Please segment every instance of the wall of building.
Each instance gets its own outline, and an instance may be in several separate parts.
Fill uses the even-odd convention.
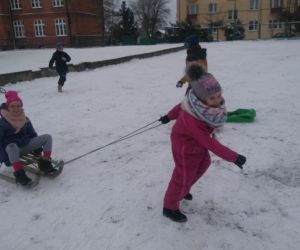
[[[283,24],[281,28],[277,28],[269,29],[269,20],[278,20],[278,14],[271,12],[270,4],[270,0],[258,0],[259,5],[257,10],[250,10],[250,0],[177,0],[177,21],[186,21],[187,17],[195,23],[199,24],[203,27],[209,27],[212,22],[222,21],[224,27],[235,21],[228,19],[228,11],[236,9],[238,12],[238,18],[242,23],[245,29],[245,39],[264,39],[271,38],[274,34],[282,32],[285,30],[285,26]],[[198,11],[197,15],[187,15],[187,5],[198,5]],[[259,25],[257,30],[249,30],[249,21],[258,21]],[[213,14],[209,13],[209,4],[216,3],[217,5],[217,12]],[[224,40],[224,31],[220,29],[218,32],[218,36],[214,34],[216,40],[217,36],[219,40]],[[286,6],[287,0],[283,0],[283,7]]]
[[[9,7],[9,2],[7,1],[3,1],[0,5],[0,47],[2,47],[5,49],[13,47],[12,40],[13,33],[12,33],[11,29],[11,25]]]
[[[104,37],[102,0],[91,0],[79,1],[81,0],[64,1],[64,6],[58,7],[54,7],[52,4],[52,0],[42,0],[40,8],[32,8],[30,0],[20,0],[23,8],[16,10],[9,10],[9,0],[1,1],[0,6],[0,45],[2,50],[7,42],[7,33],[13,32],[11,20],[1,15],[5,8],[8,13],[8,17],[12,16],[12,20],[20,20],[24,23],[25,31],[25,37],[17,38],[15,36],[13,40],[16,48],[43,47],[53,47],[58,41],[62,42],[68,46],[85,46],[102,45]],[[65,20],[67,33],[64,35],[56,35],[55,19],[62,18]],[[34,20],[43,20],[45,33],[45,36],[39,37],[35,35]]]

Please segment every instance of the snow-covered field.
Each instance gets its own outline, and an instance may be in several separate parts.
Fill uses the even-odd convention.
[[[0,181],[0,249],[7,250],[74,250],[154,250],[213,250],[217,249],[230,250],[296,250],[300,249],[300,153],[300,97],[299,71],[300,59],[300,40],[265,41],[246,41],[203,44],[208,50],[209,70],[222,84],[228,109],[245,108],[255,108],[257,112],[256,122],[247,124],[227,124],[218,137],[226,145],[246,156],[248,160],[243,171],[213,155],[212,166],[205,175],[193,188],[194,201],[181,203],[182,210],[188,215],[188,222],[183,224],[175,223],[162,216],[162,199],[173,169],[169,137],[172,124],[164,125],[133,138],[111,146],[65,166],[64,173],[55,179],[42,179],[38,186],[31,190]],[[102,68],[96,70],[69,74],[64,93],[56,93],[56,77],[34,80],[4,87],[19,91],[25,105],[25,110],[39,133],[51,133],[54,138],[54,157],[68,160],[112,141],[158,118],[181,100],[186,90],[174,88],[183,71],[185,51],[176,53]],[[29,65],[41,58],[31,53]],[[10,173],[3,165],[0,171]]]
[[[151,52],[175,47],[182,46],[182,44],[158,44],[160,45],[142,46],[118,46],[102,47],[80,48],[65,48],[65,51],[70,55],[72,59],[70,63],[77,64],[83,62],[91,62],[124,57],[129,55],[133,55]],[[13,72],[29,70],[39,70],[40,68],[47,67],[50,59],[52,55],[55,51],[55,49],[41,49],[37,50],[31,49],[25,49],[27,50],[0,51],[0,74],[3,74]]]

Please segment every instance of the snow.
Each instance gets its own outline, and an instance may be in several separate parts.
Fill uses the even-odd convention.
[[[92,62],[110,59],[151,52],[155,51],[160,50],[182,46],[182,44],[158,44],[160,45],[142,46],[120,46],[100,47],[78,48],[65,48],[65,51],[70,55],[72,59],[71,64],[78,64],[84,62]],[[2,74],[19,71],[32,70],[39,70],[40,68],[47,67],[50,59],[55,50],[56,49],[27,49],[25,50],[20,50],[0,51],[0,74]]]
[[[299,130],[300,117],[299,104],[300,87],[299,82],[300,40],[268,40],[209,43],[201,45],[208,49],[209,70],[222,84],[228,109],[245,108],[256,108],[257,118],[254,123],[244,124],[228,123],[218,135],[219,141],[248,158],[243,172],[234,165],[212,155],[212,166],[192,189],[193,201],[183,201],[181,207],[188,217],[188,223],[178,224],[162,216],[162,200],[173,169],[173,164],[169,137],[173,123],[161,126],[138,136],[110,146],[90,155],[66,165],[63,173],[55,179],[42,179],[38,186],[31,190],[0,181],[0,235],[1,249],[10,250],[72,249],[139,250],[157,249],[170,250],[212,250],[219,249],[241,250],[265,249],[280,250],[284,249],[297,250],[300,246],[300,228],[299,209],[300,205]],[[56,93],[57,76],[5,86],[6,89],[19,91],[25,105],[25,111],[40,134],[51,133],[54,140],[54,157],[66,161],[106,144],[159,118],[182,99],[185,89],[174,88],[183,71],[185,51],[101,68],[91,71],[69,73],[63,93]],[[32,55],[28,67],[41,59],[36,50]],[[13,61],[9,66],[13,71],[19,68]],[[66,49],[73,58],[78,57],[73,50]],[[2,166],[0,172],[11,173],[6,167]]]

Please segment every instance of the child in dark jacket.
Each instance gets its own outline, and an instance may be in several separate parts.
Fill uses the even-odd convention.
[[[1,116],[0,121],[0,162],[4,162],[8,166],[12,166],[14,170],[14,174],[17,183],[25,186],[29,185],[33,182],[26,174],[20,161],[20,156],[34,151],[41,148],[43,149],[43,154],[38,163],[40,170],[48,174],[52,173],[56,171],[51,164],[52,140],[51,135],[46,134],[38,136],[32,125],[31,121],[26,117],[23,108],[23,103],[16,91],[8,91],[5,95],[6,99],[6,103],[3,103],[0,107],[0,112]]]
[[[208,68],[207,57],[206,49],[201,47],[199,44],[199,36],[195,35],[190,35],[192,36],[188,36],[185,40],[184,46],[185,46],[187,50],[186,52],[187,54],[185,64],[188,65],[191,63],[197,63],[201,65],[207,72]],[[176,87],[181,87],[188,82],[188,79],[186,75],[185,75],[177,82]],[[188,89],[190,89],[191,88],[189,84]]]
[[[211,163],[209,151],[210,151],[227,161],[232,162],[241,168],[246,161],[245,157],[228,148],[212,137],[213,130],[220,127],[224,124],[226,117],[225,101],[222,97],[222,90],[220,85],[216,79],[210,74],[205,71],[199,64],[193,63],[187,67],[186,72],[191,85],[191,89],[184,98],[182,102],[173,108],[167,115],[160,118],[160,121],[164,124],[172,120],[177,119],[172,129],[171,135],[172,151],[175,167],[164,198],[164,202],[163,215],[177,222],[183,222],[187,221],[187,217],[179,210],[179,204],[182,199],[190,200],[193,198],[190,192],[191,188],[206,171]]]
[[[63,44],[59,43],[56,46],[56,50],[53,54],[51,60],[50,58],[49,67],[52,68],[54,63],[55,63],[56,70],[59,75],[58,86],[58,92],[62,92],[62,87],[63,87],[66,80],[66,75],[68,71],[68,67],[67,62],[71,61],[71,57],[65,52],[63,50]]]

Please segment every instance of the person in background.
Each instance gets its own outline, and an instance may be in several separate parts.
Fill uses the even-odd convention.
[[[185,46],[187,50],[186,52],[187,54],[185,62],[186,66],[190,64],[191,63],[197,63],[201,65],[207,72],[208,68],[207,57],[206,49],[201,47],[199,44],[199,36],[195,35],[190,35],[192,36],[188,36],[185,40],[184,46]],[[181,87],[188,82],[188,79],[186,75],[185,75],[177,82],[176,87]],[[187,91],[191,88],[189,84]]]
[[[62,43],[57,43],[56,46],[56,50],[53,54],[49,62],[49,68],[53,68],[53,64],[55,63],[55,67],[58,74],[59,74],[58,87],[58,92],[62,92],[62,89],[66,80],[66,76],[68,71],[68,67],[67,62],[71,62],[71,58],[66,52],[62,51],[64,50],[64,47]]]

